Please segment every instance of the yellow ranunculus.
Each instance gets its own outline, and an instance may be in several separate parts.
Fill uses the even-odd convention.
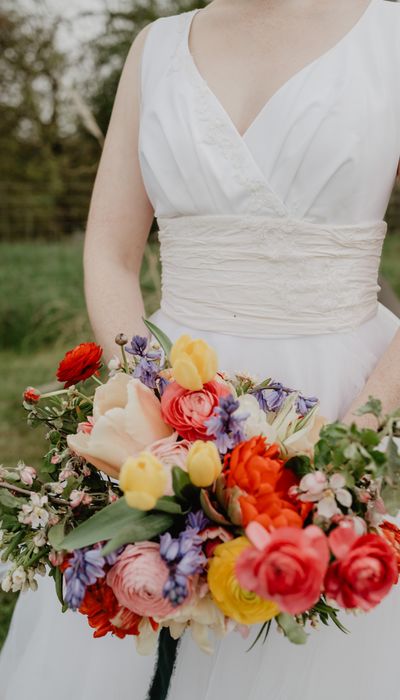
[[[262,623],[271,619],[279,613],[279,608],[275,602],[263,599],[255,594],[244,589],[240,585],[235,574],[235,565],[239,555],[251,544],[246,537],[240,537],[219,545],[215,548],[214,553],[209,565],[208,578],[208,584],[215,603],[222,611],[227,616],[242,624]]]
[[[122,466],[120,473],[119,485],[125,496],[127,502],[130,507],[146,511],[154,508],[158,498],[164,495],[167,482],[167,475],[161,462],[151,452],[143,451],[136,457],[128,457]]]
[[[189,450],[186,460],[186,466],[191,482],[198,487],[206,487],[211,485],[217,478],[220,474],[222,469],[222,463],[217,449],[214,443],[209,441],[196,440]]]
[[[215,376],[218,368],[218,364],[216,352],[203,339],[192,339],[190,335],[184,334],[173,344],[170,354],[170,359],[174,378],[178,384],[184,388],[194,391],[202,389],[204,383],[212,380]]]

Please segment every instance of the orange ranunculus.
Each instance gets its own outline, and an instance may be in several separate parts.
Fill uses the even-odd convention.
[[[101,357],[103,352],[102,347],[93,342],[86,342],[78,345],[74,348],[66,353],[64,357],[59,364],[57,371],[57,379],[61,382],[65,382],[64,387],[65,388],[84,380],[98,372],[101,365]]]
[[[392,547],[394,551],[396,557],[399,574],[400,576],[400,529],[394,524],[389,521],[385,520],[380,524],[379,529],[381,533],[386,540]]]
[[[241,513],[242,526],[246,526],[250,521],[257,521],[267,529],[288,526],[302,527],[303,522],[309,511],[303,504],[291,501],[288,495],[288,489],[298,481],[295,475],[291,470],[284,468],[284,461],[280,456],[280,449],[277,443],[267,444],[264,436],[255,436],[249,440],[241,443],[234,448],[231,453],[226,455],[224,462],[224,473],[228,492],[240,492],[238,497]]]
[[[109,632],[122,639],[127,635],[139,635],[139,627],[142,617],[120,605],[112,590],[103,579],[88,587],[82,604],[78,611],[87,616],[89,625],[95,630],[93,634],[95,638],[104,636]]]

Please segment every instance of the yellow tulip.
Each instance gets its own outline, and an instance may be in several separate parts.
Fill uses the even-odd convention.
[[[239,537],[228,542],[218,545],[215,549],[209,565],[208,576],[208,584],[215,603],[225,615],[242,624],[246,625],[265,622],[276,616],[279,612],[279,608],[275,602],[263,599],[254,593],[241,588],[235,573],[235,564],[242,551],[250,546],[249,540],[245,537]]]
[[[130,507],[146,511],[154,508],[158,499],[164,495],[167,482],[167,476],[164,468],[161,462],[150,452],[143,451],[136,457],[129,457],[123,464],[120,471],[119,486],[124,493],[127,502]]]
[[[217,449],[214,443],[209,441],[196,440],[189,450],[186,460],[187,469],[191,482],[196,486],[204,488],[211,485],[221,473],[222,467],[221,460]]]
[[[218,364],[216,352],[203,339],[192,339],[190,335],[184,334],[173,344],[170,354],[173,375],[178,384],[184,388],[194,391],[202,389],[204,383],[212,380],[215,376],[218,368]]]

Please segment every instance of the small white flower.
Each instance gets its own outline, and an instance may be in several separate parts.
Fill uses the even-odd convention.
[[[12,584],[12,591],[17,592],[22,590],[27,581],[27,576],[25,571],[22,566],[18,566],[11,574]]]
[[[243,429],[246,439],[249,439],[255,436],[262,435],[266,436],[269,442],[274,442],[276,437],[276,432],[274,427],[268,423],[266,415],[264,411],[260,407],[256,397],[250,394],[244,394],[238,397],[239,407],[237,410],[237,415],[244,414],[248,414],[248,416],[243,423]]]
[[[331,495],[327,494],[318,502],[317,511],[319,515],[327,519],[331,519],[335,514],[340,513],[340,511],[337,505],[335,497],[333,493]]]
[[[114,375],[121,367],[121,360],[118,355],[114,354],[109,361],[107,365],[109,371],[109,375],[110,377]]]
[[[24,504],[18,516],[19,522],[30,525],[32,529],[37,529],[46,527],[49,521],[49,513],[43,506],[47,505],[48,501],[48,496],[41,496],[36,493],[32,493],[30,499],[30,503]]]
[[[7,593],[11,591],[12,584],[12,580],[10,574],[6,574],[2,580],[1,583],[1,587],[3,591]]]
[[[32,467],[24,464],[20,470],[20,478],[23,483],[29,486],[32,486],[33,482],[37,475],[37,474],[36,470]]]
[[[39,562],[38,566],[37,564],[36,572],[35,572],[37,575],[44,576],[46,575],[46,567],[44,563],[43,562]]]
[[[71,508],[76,508],[81,505],[89,505],[92,501],[92,497],[83,490],[76,489],[71,492],[70,497]]]
[[[44,530],[40,530],[34,535],[33,540],[34,545],[39,548],[44,546],[47,542],[46,535]]]

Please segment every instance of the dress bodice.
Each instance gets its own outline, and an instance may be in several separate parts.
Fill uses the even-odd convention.
[[[314,223],[357,224],[378,221],[384,217],[393,187],[400,154],[400,5],[386,0],[372,0],[355,25],[334,46],[297,72],[269,99],[243,136],[239,134],[225,110],[198,70],[189,49],[188,38],[192,19],[197,10],[160,18],[153,23],[147,35],[142,56],[139,154],[144,184],[157,217],[204,214],[245,214],[304,219]]]

